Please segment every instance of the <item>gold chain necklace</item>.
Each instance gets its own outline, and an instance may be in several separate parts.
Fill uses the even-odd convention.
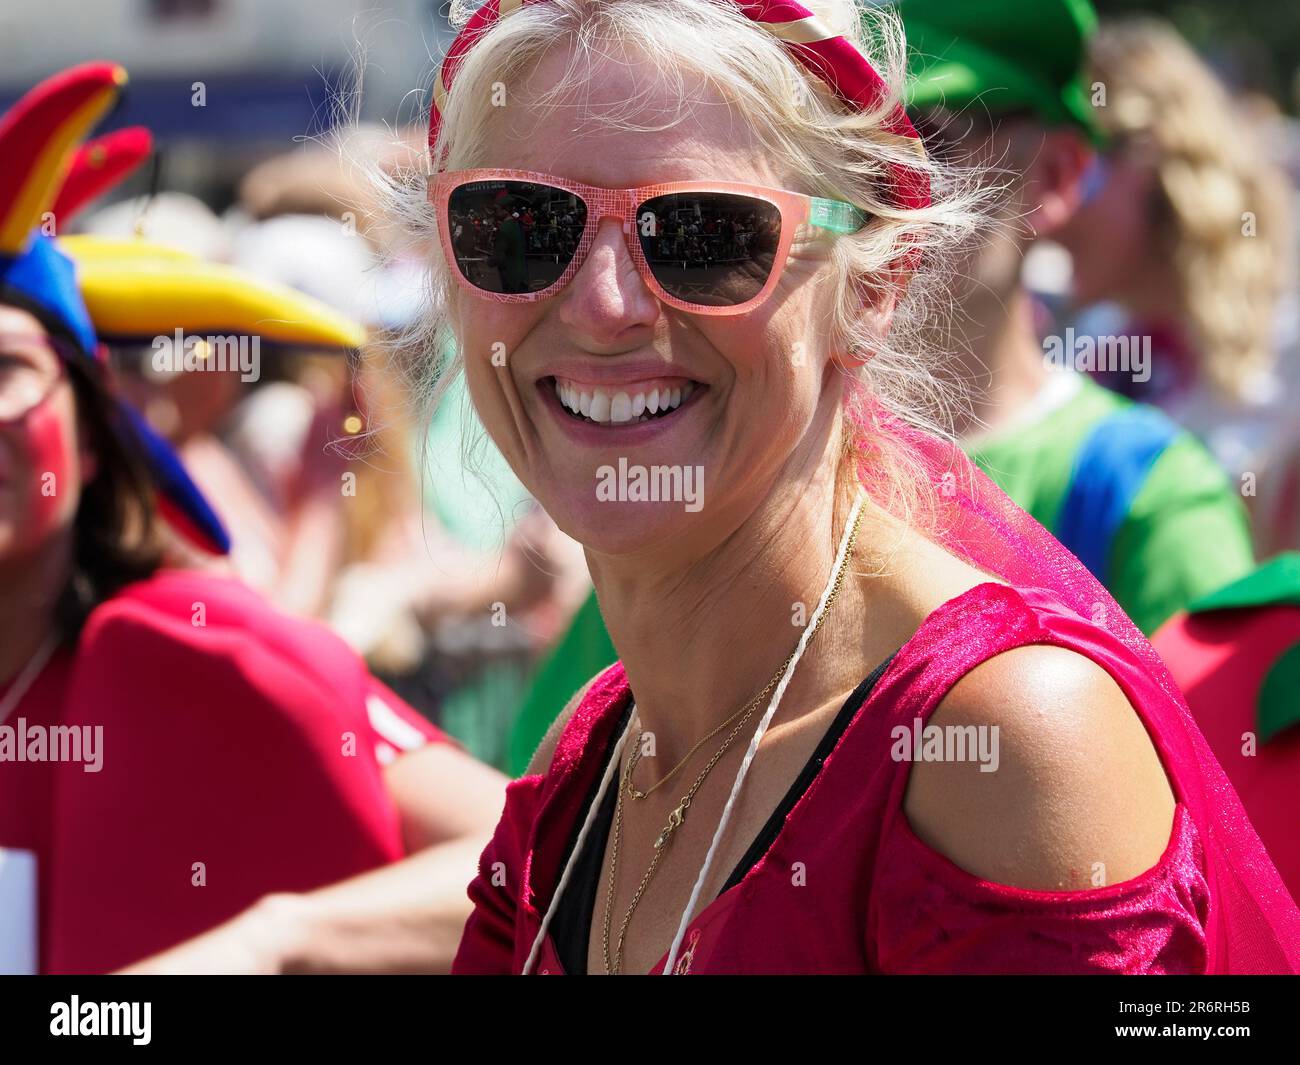
[[[603,952],[606,975],[616,975],[621,972],[625,940],[632,917],[650,883],[675,832],[684,822],[687,811],[695,795],[710,772],[727,751],[753,711],[776,686],[789,667],[797,652],[796,648],[761,692],[742,709],[744,715],[696,779],[677,807],[670,813],[667,824],[654,843],[655,854],[622,920],[613,959],[610,952],[611,924],[620,846],[624,795],[636,793],[631,784],[632,773],[640,757],[640,737],[622,774],[611,837],[611,863],[608,877],[603,930]],[[848,540],[844,558],[836,572],[826,606],[808,639],[810,645],[838,597],[853,550],[862,516],[859,510]],[[709,735],[714,735],[728,724],[724,722]],[[691,753],[710,737],[705,736]],[[682,767],[682,760],[669,776]],[[666,777],[653,787],[657,787],[666,781]]]
[[[632,784],[630,770],[627,782],[627,792],[633,800],[640,800],[646,798],[675,775],[705,743],[739,718],[741,725],[773,690],[787,669],[793,657],[793,652],[778,672],[758,695],[747,704],[700,739],[685,755],[670,772],[653,785],[644,791],[637,790]],[[640,734],[635,758],[640,759]]]

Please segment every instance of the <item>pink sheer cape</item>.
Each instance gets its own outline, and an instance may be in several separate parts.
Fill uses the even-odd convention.
[[[1179,780],[1184,802],[1202,841],[1211,903],[1206,929],[1211,973],[1300,972],[1300,915],[1228,779],[1195,722],[1174,680],[1155,650],[1090,571],[1040,525],[1016,505],[954,445],[884,420],[867,432],[890,434],[911,452],[934,486],[939,516],[933,538],[952,554],[1017,588],[1043,588],[1079,616],[1113,635],[1142,668],[1129,671],[1125,690],[1152,732],[1167,770]],[[864,470],[864,484],[873,496],[879,489]]]

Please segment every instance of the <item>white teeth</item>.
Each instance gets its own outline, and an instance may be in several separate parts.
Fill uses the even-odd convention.
[[[563,406],[576,414],[604,424],[622,424],[675,410],[697,390],[694,382],[688,382],[678,387],[658,387],[645,391],[632,392],[621,390],[613,393],[600,387],[584,390],[574,384],[557,379],[554,384],[556,395]]]
[[[557,380],[556,390],[562,404],[567,409],[575,413],[580,413],[580,391],[572,385]]]

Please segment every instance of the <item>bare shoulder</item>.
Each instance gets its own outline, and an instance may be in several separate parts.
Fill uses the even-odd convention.
[[[532,757],[525,775],[544,775],[549,771],[555,749],[561,736],[571,717],[601,674],[598,673],[586,682],[573,696],[550,726]]]
[[[983,731],[991,757],[979,760],[920,760],[911,767],[904,810],[917,836],[964,869],[985,879],[1032,890],[1079,890],[1134,878],[1157,864],[1169,842],[1175,801],[1168,779],[1140,717],[1111,675],[1087,657],[1065,648],[1035,644],[1014,649],[987,660],[963,676],[936,708],[926,726]]]

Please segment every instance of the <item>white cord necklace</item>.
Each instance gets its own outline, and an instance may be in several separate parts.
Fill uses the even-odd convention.
[[[850,514],[828,579],[816,609],[805,627],[789,666],[774,692],[768,707],[758,725],[734,780],[733,785],[664,964],[662,975],[672,975],[680,946],[744,781],[759,745],[780,703],[812,635],[826,611],[837,573],[845,561],[854,527],[866,497],[859,493]],[[599,808],[619,765],[626,742],[638,723],[634,703],[632,712],[603,775],[598,791],[588,810],[574,847],[570,853],[560,879],[521,972],[527,976],[535,962],[562,894],[567,885]]]
[[[15,679],[9,689],[0,700],[0,724],[3,724],[41,673],[59,644],[58,634],[51,634],[46,638]]]
[[[620,762],[625,745],[634,728],[639,724],[634,703],[628,723],[605,770],[596,796],[588,811],[576,841],[521,972],[521,975],[528,975],[535,962],[541,946],[549,930],[550,924],[560,898],[569,881],[577,856],[581,853],[595,818],[594,813],[599,807]]]

